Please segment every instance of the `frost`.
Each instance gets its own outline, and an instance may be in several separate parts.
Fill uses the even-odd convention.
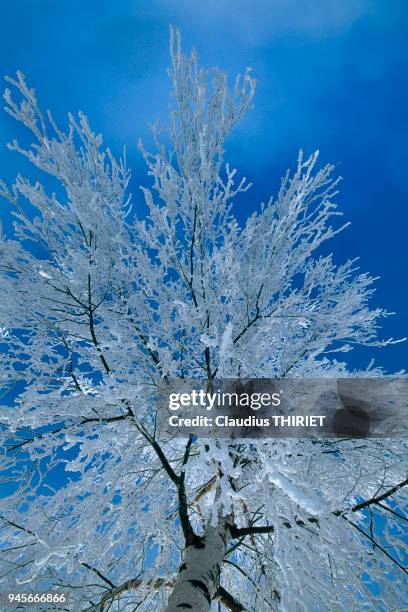
[[[39,271],[39,275],[43,277],[48,279],[52,279],[52,277],[44,271],[40,269]]]
[[[239,225],[233,206],[251,185],[224,161],[224,141],[252,105],[256,84],[248,70],[231,87],[220,69],[201,70],[195,53],[183,55],[179,34],[172,33],[170,74],[174,107],[165,139],[159,125],[153,126],[154,152],[141,147],[151,185],[141,190],[149,213],[139,213],[136,197],[130,210],[129,169],[103,145],[83,114],[69,115],[66,129],[58,126],[50,113],[45,113],[20,72],[5,93],[6,111],[29,130],[31,147],[14,142],[9,146],[30,161],[40,177],[34,182],[19,174],[11,188],[0,182],[0,192],[14,208],[14,228],[10,236],[0,232],[1,280],[1,386],[11,399],[1,407],[0,448],[5,489],[0,501],[0,592],[15,591],[15,584],[29,584],[32,591],[68,590],[72,610],[108,609],[171,610],[182,600],[193,609],[210,609],[203,592],[208,592],[213,606],[252,610],[317,610],[403,609],[406,576],[404,535],[408,453],[406,439],[335,440],[235,439],[182,439],[163,434],[161,402],[167,395],[169,378],[234,378],[383,376],[378,366],[357,373],[338,360],[356,345],[372,347],[390,344],[377,336],[386,311],[371,306],[375,280],[350,261],[338,265],[320,248],[341,230],[337,205],[338,182],[333,166],[320,164],[318,154],[300,155],[292,170],[286,171],[277,194]]]
[[[270,482],[281,490],[283,494],[287,496],[291,500],[298,506],[307,513],[312,516],[319,516],[326,513],[328,509],[323,499],[313,494],[310,490],[306,493],[306,491],[300,487],[295,485],[274,466],[268,466],[267,471]]]

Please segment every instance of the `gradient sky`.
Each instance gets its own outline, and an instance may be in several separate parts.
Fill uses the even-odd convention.
[[[127,146],[129,164],[133,170],[132,186],[136,208],[142,199],[137,190],[138,184],[149,184],[136,144],[140,136],[150,145],[148,125],[158,118],[165,119],[170,107],[166,69],[168,65],[168,24],[180,27],[185,47],[197,46],[203,65],[217,64],[232,75],[250,65],[258,82],[255,107],[227,142],[227,159],[255,184],[249,193],[237,204],[239,219],[278,190],[280,176],[295,163],[299,147],[307,153],[319,148],[322,162],[334,162],[344,178],[338,202],[351,226],[332,243],[337,261],[359,256],[361,268],[379,277],[374,303],[398,313],[384,322],[383,336],[408,337],[407,282],[407,249],[408,211],[407,202],[408,2],[404,0],[237,0],[109,0],[0,0],[0,75],[13,75],[18,68],[26,74],[29,84],[36,89],[41,104],[50,109],[62,125],[68,111],[82,110],[88,115],[93,129],[104,134],[104,141],[119,155],[123,144]],[[4,144],[22,132],[4,112],[0,117],[0,177],[10,182],[19,170],[26,171],[16,154],[7,151]],[[371,357],[391,371],[408,368],[408,342],[380,350],[371,349],[358,353],[354,363],[365,366]],[[2,214],[7,226],[8,212],[4,205]]]

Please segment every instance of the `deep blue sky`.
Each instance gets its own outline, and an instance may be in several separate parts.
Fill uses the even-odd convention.
[[[251,65],[258,83],[255,107],[227,143],[227,157],[255,186],[241,204],[240,217],[277,190],[280,176],[294,163],[300,146],[308,153],[319,147],[322,161],[336,163],[343,180],[339,202],[351,226],[332,245],[338,260],[359,256],[361,268],[379,276],[375,303],[398,313],[384,322],[384,336],[408,336],[407,279],[408,208],[407,204],[408,0],[233,0],[97,0],[0,0],[0,74],[13,75],[17,69],[22,70],[44,106],[51,108],[56,119],[63,122],[67,112],[81,109],[87,114],[95,131],[102,131],[105,141],[117,154],[126,143],[129,161],[134,172],[133,187],[148,183],[136,144],[139,137],[149,142],[148,123],[166,116],[169,108],[167,68],[168,62],[168,24],[180,26],[185,47],[196,46],[204,65],[217,64],[231,74]],[[18,157],[4,147],[20,131],[6,114],[0,115],[0,176],[10,181],[21,166]],[[368,350],[362,356],[364,366],[371,356],[392,371],[408,367],[408,342],[381,350]],[[135,203],[140,198],[136,190]]]

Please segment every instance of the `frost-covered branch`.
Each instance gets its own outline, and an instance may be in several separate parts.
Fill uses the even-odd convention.
[[[162,434],[160,404],[172,379],[201,378],[211,385],[216,377],[235,378],[385,376],[381,368],[352,371],[345,359],[354,346],[381,347],[395,341],[380,339],[380,326],[390,312],[372,306],[375,279],[358,269],[356,260],[337,264],[329,253],[329,241],[346,227],[337,206],[339,182],[333,166],[321,164],[317,153],[299,155],[293,169],[286,172],[276,195],[239,224],[234,211],[241,198],[249,197],[250,183],[225,161],[225,141],[252,105],[256,83],[248,70],[231,85],[221,69],[202,70],[196,52],[183,54],[179,33],[172,31],[170,49],[173,110],[168,127],[154,126],[152,151],[140,144],[151,182],[140,194],[148,208],[146,215],[137,194],[129,194],[130,174],[125,162],[106,149],[84,115],[69,115],[66,129],[58,126],[50,112],[45,112],[21,73],[10,80],[4,97],[8,114],[25,127],[28,139],[9,148],[33,164],[35,180],[19,175],[10,187],[0,181],[0,194],[13,214],[13,229],[0,235],[0,274],[2,286],[0,344],[0,383],[5,390],[0,408],[1,512],[0,550],[2,591],[13,591],[16,583],[41,591],[68,589],[73,609],[176,610],[181,603],[189,609],[208,610],[215,601],[231,610],[359,608],[364,597],[375,608],[387,600],[394,609],[402,608],[405,575],[403,530],[406,525],[407,439],[328,440],[294,439],[183,439]]]

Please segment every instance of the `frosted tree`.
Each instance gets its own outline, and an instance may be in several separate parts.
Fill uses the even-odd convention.
[[[155,153],[142,149],[153,187],[142,189],[149,213],[140,213],[128,194],[129,169],[103,146],[83,115],[69,117],[68,131],[60,130],[49,112],[43,113],[22,74],[8,80],[15,93],[5,90],[6,112],[28,129],[33,144],[11,143],[10,148],[25,157],[46,178],[45,185],[19,175],[11,188],[1,183],[2,194],[13,210],[14,226],[8,236],[1,234],[1,383],[5,391],[1,415],[2,482],[0,548],[1,592],[69,592],[68,610],[291,610],[396,610],[404,607],[407,572],[403,535],[406,526],[407,440],[389,439],[290,440],[181,438],[163,434],[156,425],[157,395],[169,379],[231,377],[330,377],[354,375],[337,356],[356,345],[386,345],[377,336],[380,320],[388,312],[368,307],[374,279],[357,271],[353,260],[339,266],[319,248],[340,230],[336,205],[337,183],[331,166],[318,167],[318,153],[305,157],[300,153],[295,169],[284,176],[278,194],[240,225],[233,214],[233,204],[251,186],[224,162],[224,140],[251,105],[256,84],[247,71],[231,88],[223,72],[199,69],[196,53],[184,56],[177,33],[171,37],[171,68],[174,108],[168,130],[154,128]],[[372,368],[359,375],[382,376],[382,370]]]

